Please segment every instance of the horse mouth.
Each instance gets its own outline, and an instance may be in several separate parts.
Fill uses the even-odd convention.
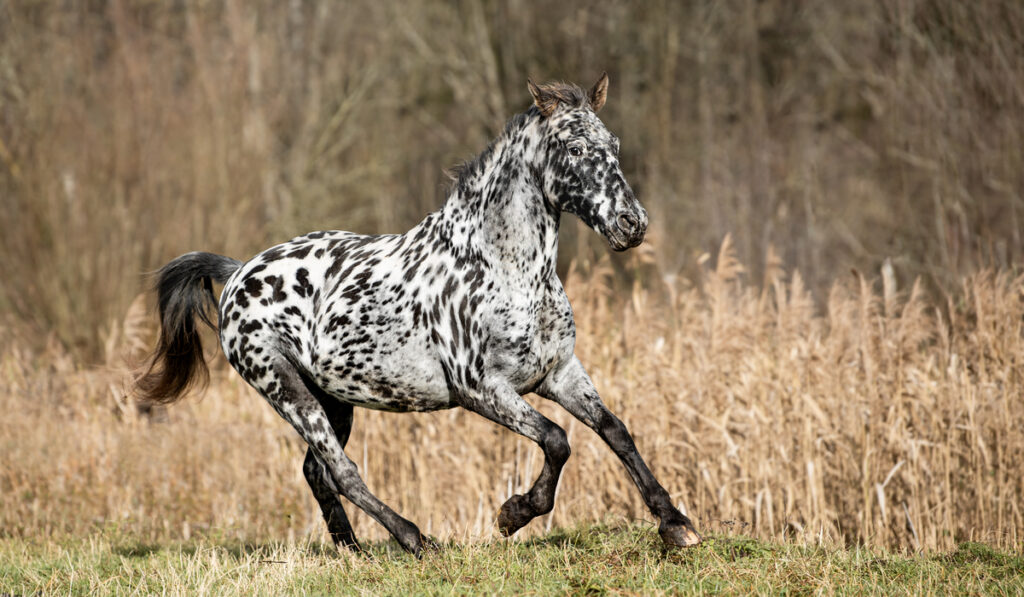
[[[643,233],[631,236],[626,235],[620,230],[614,228],[606,233],[605,236],[608,241],[611,248],[617,252],[623,252],[640,245],[643,241],[645,237]]]

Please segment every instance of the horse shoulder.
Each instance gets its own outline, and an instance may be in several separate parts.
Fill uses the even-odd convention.
[[[533,285],[520,285],[507,288],[504,292],[492,293],[486,318],[488,330],[487,353],[484,357],[488,374],[503,377],[519,390],[527,391],[558,364],[572,357],[575,343],[575,330],[571,306],[557,278],[555,285],[547,281]]]
[[[575,349],[576,329],[573,310],[570,302],[559,280],[555,277],[544,296],[544,305],[540,312],[539,324],[555,356],[557,363],[563,362],[572,358]]]

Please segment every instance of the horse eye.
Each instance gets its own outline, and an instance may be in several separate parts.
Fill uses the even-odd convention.
[[[571,156],[578,157],[582,155],[582,149],[578,146],[570,146],[568,150]]]

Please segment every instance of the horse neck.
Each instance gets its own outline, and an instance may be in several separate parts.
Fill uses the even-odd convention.
[[[451,230],[453,247],[477,253],[500,266],[504,271],[523,281],[555,275],[558,246],[559,213],[545,201],[535,175],[529,166],[531,157],[522,150],[524,146],[538,147],[538,143],[524,144],[522,138],[529,130],[502,137],[480,158],[480,162],[468,179],[457,183],[440,214],[443,229]]]

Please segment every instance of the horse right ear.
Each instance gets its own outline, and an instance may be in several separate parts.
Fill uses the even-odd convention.
[[[609,79],[607,73],[603,72],[600,78],[591,90],[589,96],[589,102],[594,112],[596,113],[604,106],[607,96]]]
[[[528,78],[527,82],[529,90],[534,100],[534,103],[544,117],[550,116],[554,111],[558,103],[558,98],[548,89],[540,87],[535,84]]]

